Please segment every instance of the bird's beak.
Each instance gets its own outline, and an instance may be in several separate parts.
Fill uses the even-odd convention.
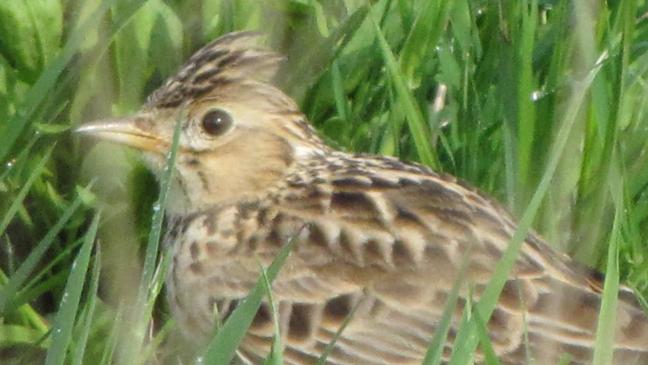
[[[168,143],[150,130],[150,123],[141,123],[141,119],[137,117],[130,117],[121,119],[104,119],[84,124],[74,130],[74,132],[88,135],[99,138],[103,140],[125,145],[144,151],[159,153],[164,153],[168,148]]]

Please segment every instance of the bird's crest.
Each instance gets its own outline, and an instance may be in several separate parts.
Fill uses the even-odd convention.
[[[185,102],[193,100],[217,88],[218,86],[249,79],[265,82],[269,81],[275,74],[283,57],[274,52],[256,45],[261,34],[254,32],[239,32],[226,35],[216,40],[197,51],[180,68],[178,72],[167,80],[164,85],[154,91],[147,99],[146,107],[153,108],[163,108],[176,107]]]

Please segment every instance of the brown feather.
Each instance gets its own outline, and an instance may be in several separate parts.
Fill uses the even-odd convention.
[[[319,353],[318,344],[327,342],[326,333],[334,332],[359,301],[360,306],[336,347],[331,363],[347,364],[370,363],[420,363],[457,274],[457,269],[469,245],[473,245],[469,282],[477,299],[515,228],[511,218],[489,200],[457,184],[446,181],[420,167],[403,164],[402,170],[395,162],[337,153],[293,166],[287,180],[292,181],[292,188],[281,187],[259,200],[256,209],[275,209],[279,218],[270,226],[262,224],[256,212],[235,222],[234,229],[252,229],[262,238],[275,235],[279,241],[287,240],[306,223],[312,223],[311,231],[302,235],[291,257],[273,287],[275,300],[292,308],[281,320],[287,331],[288,363],[308,363]],[[494,347],[505,363],[519,364],[526,329],[533,342],[529,356],[551,363],[558,359],[553,355],[547,358],[546,346],[568,352],[585,362],[590,361],[600,301],[599,286],[588,285],[595,279],[571,267],[578,267],[554,251],[531,233],[488,326]],[[237,242],[236,254],[205,258],[204,263],[211,277],[185,275],[187,282],[179,290],[194,299],[202,293],[185,288],[204,288],[203,282],[218,278],[218,286],[210,288],[209,293],[242,298],[259,274],[249,255],[256,251],[244,240]],[[619,307],[618,357],[626,349],[643,353],[647,350],[648,322],[639,308],[622,298]],[[252,340],[244,350],[261,355],[269,349]],[[177,253],[191,265],[191,247]],[[267,264],[278,247],[259,256]],[[374,175],[394,183],[373,185]],[[320,192],[315,179],[330,188]],[[459,307],[452,328],[457,325],[461,315]],[[271,336],[270,328],[265,328],[263,336]],[[302,174],[306,168],[318,174]],[[467,290],[462,290],[463,301],[467,300]]]

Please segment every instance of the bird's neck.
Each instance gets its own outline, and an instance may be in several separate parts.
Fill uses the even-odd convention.
[[[172,185],[169,197],[169,207],[177,211],[168,213],[185,214],[212,208],[225,203],[257,198],[265,195],[282,181],[289,172],[294,162],[294,153],[291,147],[279,140],[260,140],[264,143],[259,143],[260,139],[257,135],[256,143],[243,143],[231,144],[221,150],[195,155],[182,156],[176,165],[178,173],[177,178]]]

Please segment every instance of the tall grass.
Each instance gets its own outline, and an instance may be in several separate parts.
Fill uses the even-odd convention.
[[[607,272],[595,362],[603,365],[610,358],[608,329],[613,327],[616,289],[621,281],[635,288],[640,298],[648,294],[648,13],[648,1],[628,0],[602,3],[557,1],[316,0],[166,0],[49,0],[37,2],[8,1],[0,3],[0,200],[0,347],[4,363],[137,363],[178,361],[183,347],[161,295],[165,254],[158,249],[162,212],[154,209],[159,190],[154,179],[143,169],[131,151],[81,140],[67,132],[82,121],[132,112],[194,50],[223,33],[242,29],[264,30],[269,44],[289,57],[278,79],[283,89],[296,98],[306,114],[331,145],[345,150],[387,154],[423,163],[466,180],[505,204],[521,221],[520,227],[481,300],[469,308],[454,346],[453,363],[465,364],[479,346],[488,354],[489,343],[484,328],[525,233],[533,227],[553,245],[582,262]],[[427,363],[438,363],[443,344],[441,334],[433,339]],[[216,346],[207,357],[229,353]],[[133,313],[140,313],[138,326],[131,326]],[[256,295],[265,294],[261,280]]]

